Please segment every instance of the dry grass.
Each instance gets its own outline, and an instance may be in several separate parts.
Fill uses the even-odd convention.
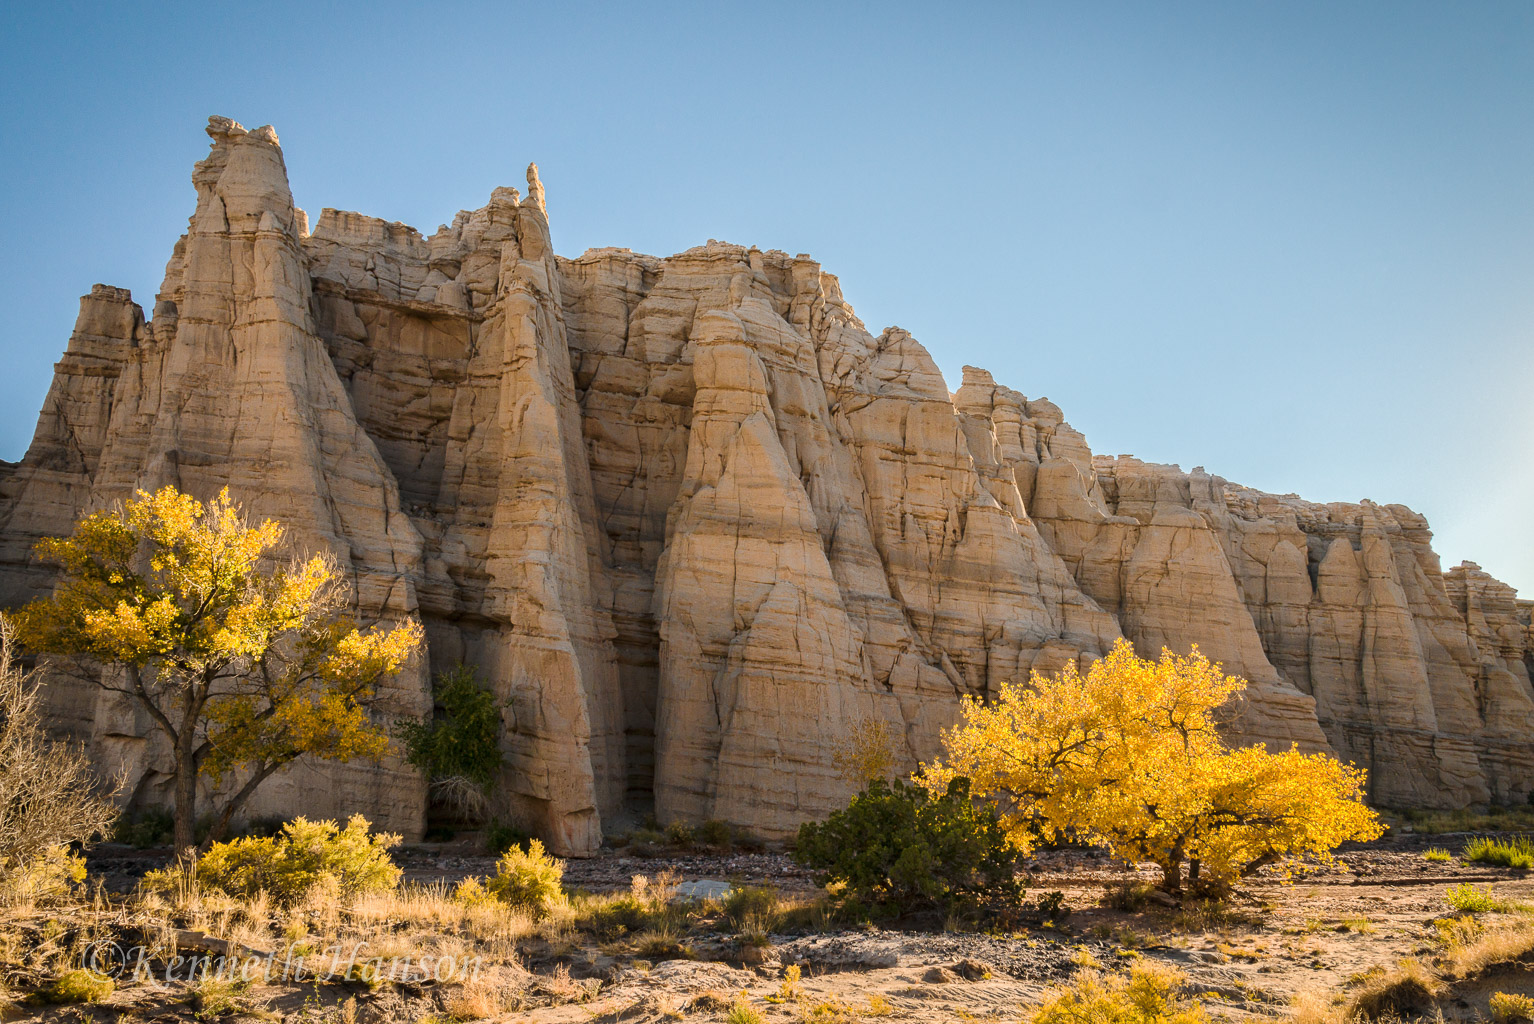
[[[1342,1014],[1342,1019],[1350,1021],[1360,1016],[1371,1021],[1392,1015],[1415,1014],[1425,1013],[1433,1009],[1438,999],[1447,990],[1444,981],[1428,966],[1416,959],[1403,959],[1395,971],[1376,975],[1370,979],[1352,996]]]
[[[1298,993],[1292,1000],[1289,1021],[1293,1024],[1345,1024],[1343,1017],[1344,999],[1332,990],[1310,989]]]
[[[1534,951],[1534,922],[1523,917],[1485,925],[1461,923],[1448,927],[1440,926],[1440,934],[1445,940],[1444,958],[1446,975],[1456,978],[1473,978],[1496,966],[1517,961]]]
[[[451,1017],[460,1020],[480,1020],[498,1017],[524,1008],[531,977],[518,963],[482,970],[479,975],[449,989],[444,1001],[444,1008]]]

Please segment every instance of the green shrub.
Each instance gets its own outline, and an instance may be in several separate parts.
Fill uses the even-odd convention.
[[[682,942],[676,931],[670,928],[661,928],[641,933],[634,938],[634,953],[638,956],[650,961],[673,960],[678,959],[689,960],[694,959],[695,955],[691,947]]]
[[[480,686],[472,667],[461,665],[437,675],[434,713],[418,721],[400,722],[394,732],[406,748],[406,759],[429,779],[435,795],[466,817],[475,817],[486,809],[485,795],[502,764],[500,744],[500,703],[492,692]]]
[[[609,940],[636,933],[650,926],[651,920],[650,911],[645,902],[630,893],[604,899],[589,908],[578,923],[581,928],[591,932],[605,940]]]
[[[1510,1024],[1534,1020],[1534,999],[1527,995],[1496,992],[1490,997],[1489,1006],[1494,1020],[1501,1024]]]
[[[57,1004],[95,1003],[104,999],[114,991],[114,982],[106,976],[84,969],[72,969],[64,972],[41,993],[46,1002]]]
[[[1534,867],[1534,842],[1527,837],[1519,837],[1509,840],[1497,840],[1486,837],[1478,837],[1471,840],[1465,847],[1463,856],[1465,861],[1491,864],[1527,870]]]
[[[1425,851],[1423,855],[1424,859],[1431,862],[1447,862],[1453,859],[1448,851],[1444,848],[1434,847]]]
[[[667,826],[665,833],[666,840],[673,845],[683,847],[692,846],[694,839],[694,833],[692,828],[683,822],[679,821],[674,821]]]
[[[1063,922],[1071,914],[1071,910],[1067,903],[1063,892],[1059,890],[1052,890],[1040,896],[1037,902],[1037,908],[1044,920],[1053,923]]]
[[[491,855],[499,857],[514,847],[523,849],[527,848],[532,837],[528,832],[515,826],[493,819],[484,831],[484,839],[487,850]]]
[[[695,834],[696,841],[703,845],[715,847],[728,847],[732,839],[732,830],[730,824],[717,819],[710,819],[697,827]]]
[[[725,1024],[766,1024],[766,1019],[762,1013],[750,1005],[747,997],[743,991],[730,1006],[724,1018]]]
[[[155,807],[136,812],[131,818],[125,815],[117,821],[113,834],[113,841],[133,846],[139,850],[168,844],[172,842],[174,822],[170,813]]]
[[[1148,882],[1136,880],[1123,882],[1106,890],[1103,900],[1104,905],[1116,910],[1132,913],[1141,912],[1152,903],[1155,887]]]
[[[452,902],[467,906],[477,906],[486,904],[494,901],[495,897],[490,894],[481,878],[472,876],[460,881],[454,889],[450,897]]]
[[[1468,883],[1464,883],[1447,888],[1446,900],[1454,910],[1473,913],[1494,911],[1503,909],[1507,904],[1492,895],[1489,886],[1484,891]]]
[[[540,840],[534,839],[529,842],[527,849],[513,848],[507,851],[498,862],[496,875],[487,880],[484,888],[496,899],[508,905],[528,910],[538,917],[546,916],[564,902],[562,883],[564,862],[547,855]]]
[[[251,983],[239,977],[224,977],[215,975],[205,977],[192,987],[192,1002],[198,1017],[204,1020],[227,1015],[250,1013],[253,1007],[248,998]]]
[[[801,825],[794,853],[795,860],[822,873],[822,883],[843,883],[850,896],[903,910],[924,903],[943,904],[960,895],[994,892],[1016,897],[1021,892],[1014,875],[1018,853],[1010,843],[992,805],[972,802],[967,778],[954,779],[943,796],[933,800],[925,790],[902,781],[875,780],[842,811],[833,814],[824,822]]]
[[[726,895],[723,902],[723,911],[735,934],[764,945],[766,938],[776,928],[780,915],[780,902],[777,890],[769,886],[739,886],[731,889]]]
[[[282,905],[300,901],[320,887],[332,888],[340,898],[350,899],[361,893],[394,889],[402,873],[389,857],[388,850],[400,842],[398,834],[370,834],[368,821],[359,815],[352,817],[343,829],[331,820],[311,822],[301,817],[287,823],[276,837],[245,837],[213,845],[197,862],[197,881],[235,896],[249,897],[264,891]]]

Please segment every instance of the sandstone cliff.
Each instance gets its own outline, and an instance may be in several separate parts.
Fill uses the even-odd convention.
[[[137,488],[172,483],[204,497],[227,484],[255,513],[283,518],[304,547],[330,549],[349,567],[365,617],[421,616],[430,656],[389,691],[389,714],[419,714],[430,705],[430,671],[469,661],[505,700],[500,812],[535,826],[562,854],[592,851],[605,823],[653,811],[661,820],[720,818],[771,837],[846,800],[831,754],[851,723],[881,717],[903,738],[907,765],[932,754],[961,697],[1100,654],[1122,633],[1147,653],[1196,644],[1254,684],[1233,728],[1243,739],[1330,749],[1371,769],[1372,798],[1383,804],[1450,806],[1525,799],[1534,781],[1531,605],[1471,564],[1441,573],[1424,520],[1400,505],[1314,503],[1252,491],[1202,472],[1095,455],[1057,409],[969,369],[952,395],[927,352],[904,330],[870,334],[813,259],[713,242],[663,260],[609,248],[567,260],[553,254],[542,183],[529,167],[527,198],[507,187],[426,238],[408,226],[327,208],[313,226],[293,205],[276,133],[211,119],[212,152],[194,171],[198,207],[173,253],[150,321],[124,291],[97,285],[86,298],[23,462],[0,467],[0,603],[18,603],[50,586],[30,545]],[[381,825],[418,835],[427,815],[422,780],[395,763],[299,768],[267,784],[252,813],[365,813]],[[137,780],[135,801],[156,802],[167,784],[145,721],[83,680],[58,680],[50,695],[60,726]]]

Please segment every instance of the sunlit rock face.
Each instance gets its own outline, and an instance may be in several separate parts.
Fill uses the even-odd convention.
[[[428,655],[389,686],[384,717],[426,713],[433,672],[468,662],[505,702],[497,813],[536,829],[563,855],[593,852],[606,827],[652,813],[663,821],[717,818],[772,838],[848,799],[832,757],[852,725],[881,718],[902,738],[906,767],[934,754],[962,699],[1101,655],[1123,634],[1147,654],[1194,645],[1252,683],[1231,732],[1242,741],[1327,749],[1368,768],[1376,803],[1448,807],[1525,800],[1534,781],[1531,604],[1471,564],[1442,573],[1424,519],[1399,505],[1313,503],[1246,489],[1202,472],[1096,455],[1049,400],[1028,398],[970,367],[952,394],[922,345],[898,327],[871,335],[813,259],[715,242],[663,259],[607,248],[567,260],[553,253],[542,183],[529,167],[527,198],[507,187],[426,238],[409,226],[326,208],[314,224],[294,206],[276,133],[212,118],[210,155],[194,169],[197,209],[173,252],[150,320],[123,290],[96,285],[82,306],[23,462],[0,467],[0,599],[9,605],[47,592],[52,577],[30,554],[34,541],[140,489],[172,484],[205,498],[227,485],[252,513],[286,521],[298,548],[331,550],[349,570],[364,620],[423,619]],[[266,783],[251,814],[366,815],[380,826],[418,836],[430,813],[423,781],[395,758],[376,764],[301,766]],[[86,741],[105,766],[127,770],[137,804],[163,799],[167,765],[144,714],[77,677],[57,676],[49,689],[58,730]]]

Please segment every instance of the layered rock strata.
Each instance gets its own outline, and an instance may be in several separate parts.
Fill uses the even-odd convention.
[[[288,522],[298,547],[331,550],[349,570],[365,619],[418,615],[427,626],[428,656],[390,686],[383,715],[420,715],[431,705],[430,674],[466,661],[503,699],[503,754],[496,811],[535,827],[561,854],[591,853],[607,825],[652,813],[664,821],[716,818],[775,837],[848,798],[833,755],[855,725],[878,718],[893,728],[906,766],[932,755],[963,698],[1100,655],[1122,634],[1147,653],[1194,644],[1253,683],[1229,728],[1240,739],[1331,750],[1370,769],[1371,797],[1383,804],[1446,806],[1525,800],[1534,781],[1534,757],[1520,741],[1534,725],[1530,604],[1471,564],[1442,573],[1423,518],[1398,505],[1313,503],[1249,490],[1202,472],[1095,455],[1057,409],[969,369],[952,395],[926,350],[898,327],[871,335],[813,259],[714,242],[662,260],[614,248],[556,257],[537,168],[528,169],[528,197],[507,187],[426,238],[408,226],[327,208],[312,228],[293,204],[276,133],[211,119],[212,152],[194,171],[197,211],[174,251],[149,321],[125,291],[97,285],[86,298],[23,462],[0,467],[0,600],[9,605],[46,592],[52,581],[31,544],[137,489],[171,483],[204,497],[227,485],[252,512]],[[365,814],[382,826],[418,835],[429,812],[423,782],[395,762],[298,768],[266,785],[251,813]],[[134,779],[136,803],[162,800],[165,765],[143,714],[77,678],[57,677],[49,692],[58,726]]]

